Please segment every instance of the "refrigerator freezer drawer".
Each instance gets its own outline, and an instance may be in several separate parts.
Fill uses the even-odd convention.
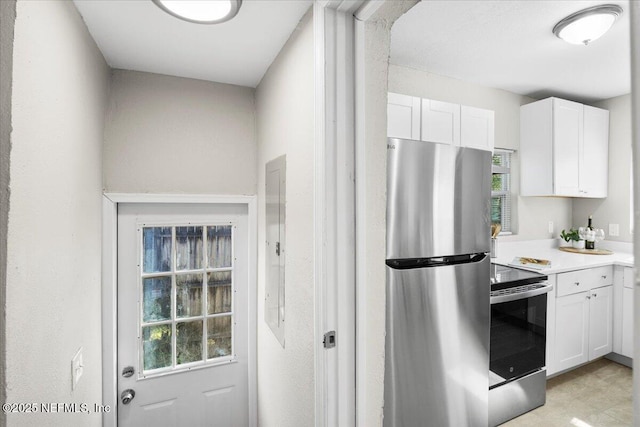
[[[413,269],[394,269],[387,266],[387,284],[384,427],[420,426],[447,427],[469,427],[488,426],[490,304],[489,256],[479,262],[455,265]]]
[[[490,250],[491,152],[420,141],[388,138],[387,211],[387,259],[420,258],[486,252]]]

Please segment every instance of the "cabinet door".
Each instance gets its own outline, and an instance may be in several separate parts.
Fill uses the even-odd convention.
[[[547,376],[551,376],[557,372],[555,353],[555,341],[556,337],[555,333],[556,317],[556,292],[557,288],[556,283],[556,274],[549,274],[547,282],[553,285],[553,289],[547,294],[547,324],[546,347],[546,358]]]
[[[634,307],[634,289],[625,287],[623,290],[622,319],[622,343],[621,354],[628,357],[632,358],[633,356],[634,337],[633,333],[634,313],[633,307]]]
[[[589,361],[605,355],[612,351],[613,331],[613,285],[595,289],[590,291],[589,322]]]
[[[420,140],[420,98],[411,96],[393,93],[388,93],[387,123],[388,127],[387,133],[389,137]]]
[[[575,102],[553,98],[553,106],[554,174],[555,178],[554,187],[554,194],[561,196],[581,196],[580,189],[580,155],[583,143],[583,105]]]
[[[584,140],[581,158],[580,179],[580,188],[583,197],[593,197],[602,198],[607,197],[608,179],[608,149],[609,127],[609,111],[585,105],[584,107]]]
[[[549,196],[554,194],[553,153],[553,97],[543,100],[520,106],[520,188],[522,196]]]
[[[494,111],[466,106],[460,106],[461,128],[460,145],[464,147],[468,147],[480,149],[492,152],[494,147]]]
[[[560,371],[571,368],[588,361],[589,354],[588,347],[589,297],[589,291],[557,298],[556,303],[555,357],[555,362],[554,364],[556,371]]]
[[[623,271],[623,286],[627,288],[632,288],[634,279],[633,276],[633,268],[629,267],[625,267]]]
[[[460,106],[456,104],[445,102],[426,99],[422,99],[421,110],[421,140],[426,141],[452,145],[456,146],[460,145]]]

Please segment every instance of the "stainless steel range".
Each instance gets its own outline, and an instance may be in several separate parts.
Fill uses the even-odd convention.
[[[544,404],[546,399],[546,332],[547,294],[553,287],[546,282],[547,276],[525,270],[491,264],[491,299],[489,414],[489,426],[496,426]]]

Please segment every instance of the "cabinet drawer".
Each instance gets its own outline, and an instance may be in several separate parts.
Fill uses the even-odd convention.
[[[591,285],[588,278],[589,274],[587,272],[591,270],[579,270],[565,273],[561,273],[557,275],[557,296],[559,297],[576,293],[587,291],[591,289]]]
[[[557,275],[557,296],[559,297],[585,291],[599,287],[610,285],[613,283],[611,266],[606,266],[596,268],[579,270],[563,273]]]
[[[594,282],[592,282],[591,289],[604,286],[608,286],[613,284],[613,266],[604,266],[606,267],[601,267],[585,270],[589,272],[593,275]]]

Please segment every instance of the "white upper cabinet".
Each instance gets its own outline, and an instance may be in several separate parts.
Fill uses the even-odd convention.
[[[602,198],[607,196],[608,168],[608,133],[609,115],[608,111],[557,98],[549,98],[521,106],[520,148],[521,160],[521,195],[526,196],[557,196]]]
[[[420,140],[420,98],[394,93],[388,93],[387,123],[388,127],[387,137]]]
[[[427,99],[422,99],[421,104],[422,109],[421,114],[421,140],[451,145],[460,146],[460,127],[461,119],[460,115],[461,111],[460,105],[451,103]]]
[[[461,106],[460,112],[461,122],[461,134],[460,138],[462,146],[481,149],[488,151],[493,151],[494,145],[494,111],[466,106]]]
[[[388,97],[388,137],[404,138],[480,149],[493,152],[494,144],[494,111],[440,101],[399,94],[389,92]]]
[[[554,194],[580,197],[580,154],[583,143],[583,105],[578,103],[559,99],[553,99],[553,153],[555,161],[553,165],[553,172],[556,176]]]
[[[584,138],[582,163],[584,167],[581,170],[581,185],[586,197],[603,198],[607,196],[608,182],[608,148],[609,126],[609,111],[585,105],[584,106]]]

